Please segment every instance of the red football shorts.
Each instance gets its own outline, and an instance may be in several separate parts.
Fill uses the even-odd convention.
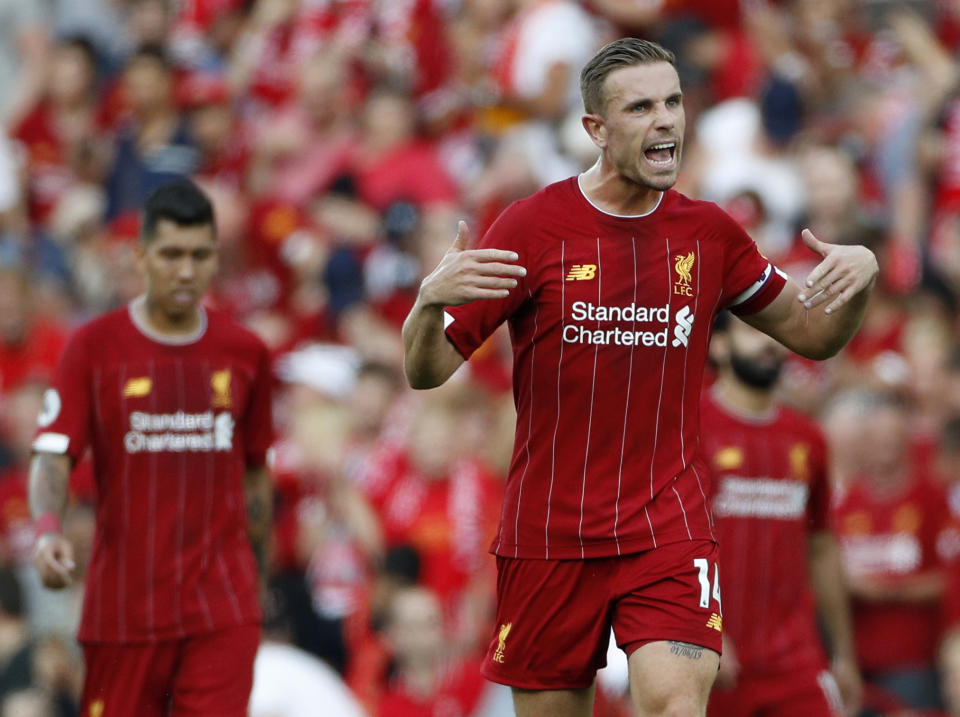
[[[86,672],[81,714],[99,717],[245,717],[253,679],[253,666],[260,639],[260,625],[247,625],[179,640],[132,644],[114,643],[89,643],[84,645]]]
[[[726,690],[714,689],[711,694],[707,713],[709,717],[752,717],[762,715],[766,717],[839,717],[844,714],[842,699],[832,674],[826,668],[794,671],[787,675],[770,676],[762,678],[741,677],[734,688]]]
[[[647,642],[666,640],[688,642],[721,652],[721,622],[720,591],[716,586],[718,551],[713,541],[699,540],[665,545],[645,552],[623,556],[580,560],[517,559],[498,557],[498,604],[495,631],[483,663],[483,676],[495,682],[523,689],[581,689],[592,685],[596,671],[605,665],[611,625],[618,644],[628,655]]]

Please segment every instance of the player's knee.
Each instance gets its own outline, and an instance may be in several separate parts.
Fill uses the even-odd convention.
[[[651,695],[644,699],[638,709],[639,717],[704,717],[706,709],[706,702],[697,695],[677,693],[668,694]]]

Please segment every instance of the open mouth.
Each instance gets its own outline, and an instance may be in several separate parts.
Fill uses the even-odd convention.
[[[671,166],[674,162],[677,144],[676,142],[664,142],[651,146],[644,151],[644,155],[648,162],[655,166],[666,167]]]

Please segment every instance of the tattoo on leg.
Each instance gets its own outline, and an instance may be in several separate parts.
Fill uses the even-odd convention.
[[[670,649],[671,653],[678,656],[696,660],[702,659],[703,649],[701,646],[686,642],[670,641]]]

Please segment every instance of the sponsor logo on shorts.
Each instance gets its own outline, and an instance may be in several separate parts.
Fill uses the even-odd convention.
[[[566,281],[592,280],[596,277],[597,265],[591,264],[574,264],[566,276]]]
[[[133,398],[144,397],[150,394],[152,387],[152,381],[150,377],[140,377],[128,379],[124,387],[124,397],[129,398]]]
[[[690,297],[693,297],[693,290],[691,285],[692,279],[691,271],[696,258],[695,253],[691,251],[686,255],[676,255],[674,268],[679,277],[673,286],[673,290],[674,294]]]
[[[493,657],[493,661],[502,664],[504,661],[504,654],[506,645],[506,641],[512,628],[512,622],[504,624],[501,624],[498,636],[498,645]]]
[[[105,707],[105,702],[101,699],[97,699],[90,704],[88,712],[89,717],[102,717]]]
[[[716,613],[712,613],[709,619],[706,624],[707,627],[717,630],[718,632],[722,632],[722,617]]]

